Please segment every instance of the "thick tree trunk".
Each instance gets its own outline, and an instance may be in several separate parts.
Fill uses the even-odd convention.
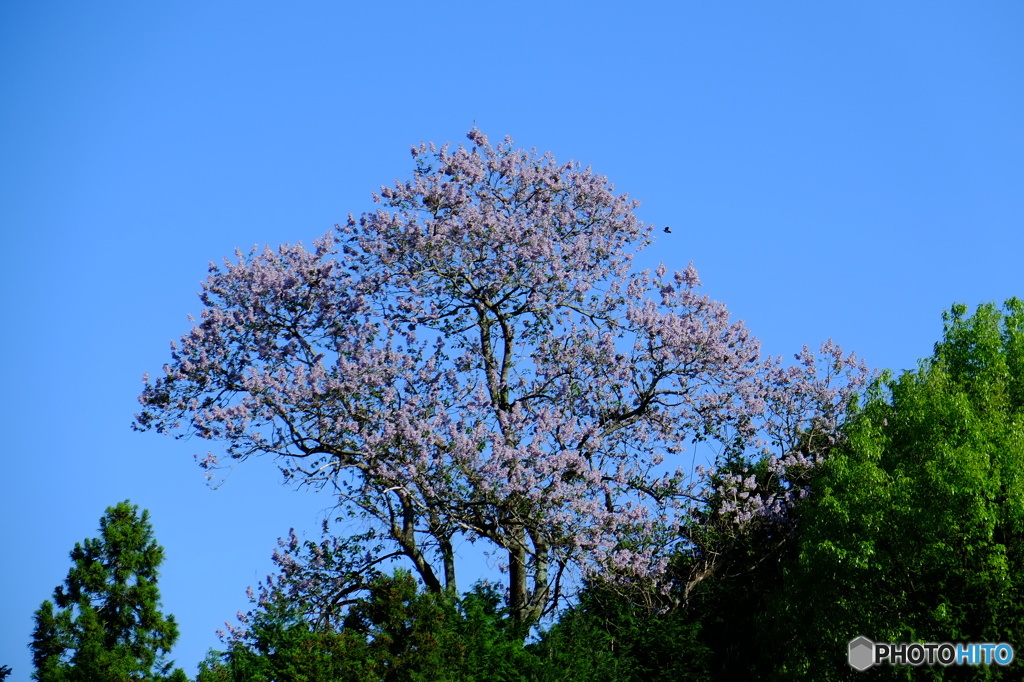
[[[525,540],[525,533],[520,527],[514,530],[514,539],[509,548],[509,586],[510,596],[509,605],[512,617],[517,621],[522,622],[526,621],[528,600],[526,555]]]
[[[509,548],[509,569],[510,607],[511,615],[518,624],[528,627],[537,622],[546,609],[549,595],[548,577],[549,561],[549,549],[546,543],[539,541],[535,532],[530,532],[529,536],[535,549],[531,554],[527,547],[527,535],[524,529],[518,529],[515,535],[516,545]],[[529,587],[532,572],[532,591]]]

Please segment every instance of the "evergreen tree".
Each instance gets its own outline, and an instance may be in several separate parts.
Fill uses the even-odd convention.
[[[125,501],[107,509],[100,523],[100,536],[76,544],[70,555],[73,565],[63,585],[56,588],[53,601],[45,600],[35,614],[35,627],[31,647],[36,670],[31,677],[42,682],[157,680],[186,681],[185,673],[163,659],[179,635],[174,617],[160,613],[157,569],[164,559],[164,549],[154,541],[148,512]]]
[[[373,580],[365,597],[355,599],[342,617],[324,619],[310,618],[309,603],[304,598],[290,599],[281,592],[264,593],[257,607],[244,616],[244,627],[232,629],[226,652],[211,652],[200,666],[198,682],[269,682],[273,680],[304,680],[308,682],[377,682],[417,680],[436,682],[515,682],[528,679],[535,662],[522,645],[523,635],[515,630],[496,587],[487,583],[479,583],[459,600],[447,593],[438,594],[421,590],[410,573],[398,569],[393,575],[380,575]]]
[[[615,682],[638,680],[645,682],[721,679],[711,677],[710,650],[700,642],[700,623],[691,622],[682,609],[666,610],[644,601],[645,594],[631,594],[628,588],[592,582],[583,591],[578,603],[561,614],[558,620],[530,650],[537,656],[539,673],[534,679],[544,682]]]

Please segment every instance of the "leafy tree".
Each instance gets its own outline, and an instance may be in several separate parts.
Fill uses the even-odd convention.
[[[799,519],[785,501],[795,502],[810,483],[815,464],[809,460],[799,467],[793,458],[780,478],[781,464],[767,459],[753,462],[740,457],[724,462],[711,476],[714,491],[690,521],[686,533],[691,542],[671,563],[664,579],[670,589],[658,599],[593,580],[582,593],[578,604],[566,612],[544,637],[540,647],[546,680],[654,680],[759,679],[779,664],[779,657],[767,610],[783,586],[782,562],[793,556]],[[739,525],[731,498],[745,493],[762,495],[762,502],[745,508],[750,517]]]
[[[492,584],[480,583],[459,599],[447,592],[422,592],[409,573],[401,570],[392,575],[362,570],[356,538],[343,540],[327,535],[326,524],[324,541],[300,543],[293,531],[273,555],[279,572],[249,594],[256,607],[240,617],[242,624],[221,634],[227,646],[222,654],[213,653],[203,664],[199,681],[300,679],[311,680],[376,680],[393,679],[468,680],[472,679],[517,680],[534,662],[523,650],[523,634],[500,605],[504,597]]]
[[[761,679],[781,665],[782,653],[778,645],[777,621],[771,609],[784,585],[784,567],[797,553],[801,506],[823,453],[805,444],[785,464],[767,459],[752,462],[740,456],[724,462],[710,476],[713,491],[705,505],[694,514],[685,532],[691,544],[674,558],[664,578],[669,590],[659,599],[597,580],[590,583],[574,606],[544,636],[538,652],[544,661],[543,680],[608,680]],[[762,500],[738,512],[734,501],[745,493],[761,496]],[[741,524],[738,515],[749,515]]]
[[[12,673],[12,669],[8,666],[4,665],[0,667],[0,682],[4,680]]]
[[[709,650],[699,640],[700,624],[688,620],[682,610],[661,611],[651,608],[642,595],[630,596],[619,589],[612,589],[598,582],[590,585],[583,591],[577,604],[563,612],[555,625],[545,633],[534,651],[539,660],[539,679],[548,682],[615,682],[623,680],[667,681],[706,680],[709,675]]]
[[[100,536],[76,544],[70,555],[73,565],[63,585],[56,588],[53,601],[46,600],[34,615],[36,624],[31,645],[35,669],[32,678],[44,682],[159,680],[185,681],[184,673],[163,660],[179,635],[174,616],[165,616],[159,611],[158,568],[164,557],[164,550],[154,541],[148,512],[125,501],[107,509],[100,521]]]
[[[771,607],[784,585],[784,566],[797,555],[801,506],[810,490],[819,464],[823,461],[831,444],[823,447],[803,442],[785,464],[784,475],[779,476],[780,466],[769,459],[752,462],[736,459],[723,463],[712,476],[714,494],[709,496],[706,506],[693,515],[688,531],[692,546],[676,556],[668,571],[674,599],[671,615],[694,629],[696,641],[704,649],[707,674],[710,679],[758,679],[780,665],[780,652]],[[761,495],[774,503],[757,507],[761,512],[751,517],[738,532],[735,519],[729,513],[731,491],[737,490]]]
[[[244,635],[237,629],[226,639],[228,646],[224,653],[211,652],[201,666],[197,682],[243,681],[264,682],[273,680],[302,679],[308,682],[374,679],[364,667],[360,649],[353,646],[354,640],[334,630],[322,627],[316,628],[304,618],[296,605],[283,601],[264,604],[258,612],[250,613]]]
[[[521,680],[535,663],[522,647],[522,634],[509,630],[510,621],[498,606],[502,597],[484,583],[456,602],[448,593],[421,592],[411,574],[400,570],[393,575],[374,578],[366,596],[355,601],[340,625],[330,622],[316,623],[306,619],[300,604],[290,602],[279,593],[246,615],[244,627],[235,629],[226,638],[227,650],[220,654],[213,652],[201,666],[198,682],[220,682],[239,680],[254,682],[299,678],[308,682],[414,680],[460,681],[465,680]]]
[[[732,322],[724,306],[699,293],[696,270],[630,272],[631,251],[649,245],[651,230],[632,214],[638,202],[616,195],[606,179],[575,163],[558,164],[551,155],[513,148],[510,138],[495,146],[476,128],[469,133],[473,148],[413,147],[414,176],[373,196],[383,208],[353,219],[317,241],[311,253],[300,245],[253,251],[212,270],[202,292],[203,318],[174,350],[162,376],[145,386],[135,427],[223,441],[233,459],[272,454],[288,479],[332,488],[344,508],[371,528],[382,553],[367,549],[367,570],[398,552],[430,591],[457,594],[456,546],[478,542],[504,559],[511,616],[523,624],[533,624],[573,594],[576,574],[622,576],[655,584],[673,552],[687,544],[686,521],[707,492],[707,480],[694,476],[681,452],[695,440],[719,443],[723,456],[757,456],[774,446],[776,478],[784,478],[798,442],[827,444],[843,415],[851,387],[836,377],[859,371],[835,346],[825,347],[823,366],[806,350],[797,369],[760,358],[758,343],[741,323]],[[722,512],[738,524],[762,513],[784,513],[797,489],[782,485],[779,494],[746,489],[730,479]],[[215,468],[218,459],[211,453],[201,463]]]
[[[980,305],[971,317],[964,305],[955,305],[945,316],[944,334],[932,357],[895,379],[888,375],[875,382],[858,417],[849,425],[847,442],[816,471],[815,492],[799,509],[802,526],[799,559],[791,564],[776,609],[775,647],[787,654],[779,679],[856,679],[845,660],[846,643],[861,634],[875,641],[928,641],[1008,642],[1018,646],[1024,639],[1024,303],[1011,298],[1001,310],[992,304]],[[1010,668],[885,668],[874,673],[884,678],[1017,678],[1016,664]]]
[[[513,682],[519,680],[536,680],[541,667],[532,652],[522,644],[526,634],[523,625],[512,619],[506,606],[503,591],[494,584],[484,581],[475,584],[469,592],[464,594],[457,605],[460,618],[456,621],[458,639],[463,645],[461,668],[464,680],[478,679],[499,682]]]

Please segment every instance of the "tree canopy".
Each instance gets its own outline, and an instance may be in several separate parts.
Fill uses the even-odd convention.
[[[457,681],[470,680],[516,681],[534,679],[538,661],[524,650],[522,634],[514,631],[514,622],[506,617],[502,594],[492,585],[480,582],[458,600],[447,592],[422,591],[412,575],[400,568],[392,575],[379,575],[371,581],[364,595],[354,600],[342,619],[321,621],[308,619],[308,604],[301,596],[262,592],[255,608],[243,616],[243,627],[232,627],[223,637],[227,649],[211,653],[201,666],[198,682],[289,680],[367,682],[417,680]]]
[[[1024,318],[1024,303],[1011,298],[1002,309],[985,303],[968,317],[966,305],[954,305],[946,315],[943,338],[917,370],[880,378],[871,387],[862,410],[849,425],[845,444],[817,470],[813,495],[802,508],[799,557],[789,567],[785,588],[776,604],[778,645],[789,654],[782,670],[784,679],[845,679],[853,675],[840,654],[849,640],[859,635],[882,642],[1008,642],[1018,647],[1024,634]],[[929,672],[937,677],[961,674],[972,679],[1020,675],[997,666],[942,670],[941,666]],[[898,678],[930,674],[922,670],[895,667],[889,673]]]
[[[307,249],[298,244],[237,254],[237,261],[212,266],[201,295],[205,307],[196,326],[172,349],[171,362],[143,391],[136,427],[221,441],[232,459],[274,455],[288,480],[331,487],[342,507],[366,528],[362,567],[367,571],[399,554],[430,590],[457,592],[456,550],[461,542],[480,543],[503,554],[511,613],[519,622],[535,622],[574,590],[582,574],[656,583],[673,553],[690,544],[688,520],[715,482],[721,523],[738,527],[753,518],[784,515],[802,489],[787,482],[787,466],[807,467],[833,442],[851,392],[863,376],[855,361],[830,342],[819,355],[805,350],[795,368],[761,356],[758,341],[717,302],[700,293],[696,269],[631,271],[632,254],[651,243],[651,229],[633,215],[637,204],[588,168],[504,143],[494,145],[474,128],[470,148],[414,146],[414,175],[373,195],[382,208],[350,219]],[[696,440],[717,443],[718,457],[735,463],[727,477],[704,478],[681,453]],[[760,490],[746,463],[769,454],[773,488]],[[220,461],[212,452],[200,460],[212,470]]]
[[[125,501],[107,509],[100,522],[100,536],[76,544],[70,555],[73,564],[63,585],[56,588],[53,601],[45,600],[35,614],[35,626],[31,647],[35,669],[32,678],[44,682],[74,682],[148,680],[185,681],[184,673],[164,660],[179,635],[174,616],[161,613],[157,576],[165,551],[154,541],[148,513]]]

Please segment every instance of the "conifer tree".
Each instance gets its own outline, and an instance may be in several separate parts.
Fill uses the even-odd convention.
[[[164,549],[154,541],[148,512],[126,500],[108,508],[100,522],[100,536],[76,544],[70,555],[73,564],[63,584],[55,589],[53,601],[45,600],[35,614],[35,627],[31,647],[35,669],[32,678],[41,682],[164,680],[183,682],[187,679],[180,669],[171,670],[172,664],[163,659],[178,637],[178,628],[173,616],[161,613],[157,586],[158,568],[164,558]]]

